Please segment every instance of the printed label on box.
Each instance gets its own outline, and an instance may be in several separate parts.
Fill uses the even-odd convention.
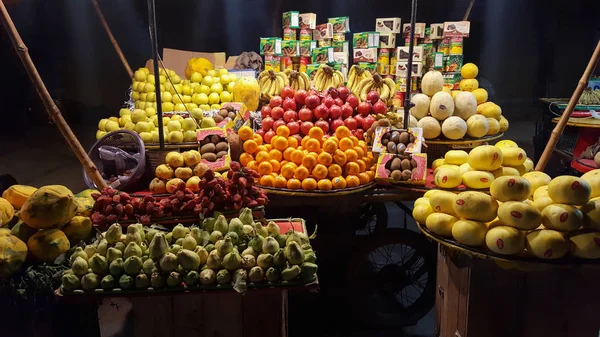
[[[284,28],[283,31],[283,39],[284,41],[289,40],[297,40],[297,29],[288,28]]]
[[[348,54],[349,50],[349,41],[335,41],[332,43],[333,49],[334,47],[334,52],[343,52]]]
[[[396,34],[390,33],[381,33],[379,36],[379,48],[395,48],[396,44]]]
[[[291,12],[286,12],[282,13],[282,27],[285,28],[300,28],[299,23],[299,12],[293,11],[289,11]]]
[[[333,26],[333,32],[336,33],[343,33],[350,32],[349,19],[349,17],[336,17],[334,18],[328,18],[328,23],[331,23]]]
[[[368,49],[354,49],[353,52],[353,61],[354,63],[363,62],[367,62],[371,63],[373,62],[377,62],[377,48],[370,48]]]
[[[299,52],[300,56],[312,57],[312,52],[311,54],[312,49],[316,48],[316,41],[299,41],[298,46],[299,44]]]
[[[441,39],[443,38],[444,28],[444,24],[442,23],[435,23],[430,25],[430,38],[433,39]]]
[[[325,63],[332,62],[334,61],[333,52],[333,47],[321,47],[312,50],[312,57],[313,63]]]
[[[425,32],[426,24],[424,23],[415,23],[415,30],[414,37],[417,38],[424,38],[425,36]],[[411,24],[406,22],[403,26],[403,37],[410,37]]]
[[[333,25],[330,23],[324,23],[326,24],[317,25],[313,31],[313,40],[315,40],[328,39],[333,38]]]
[[[299,56],[299,54],[298,41],[293,40],[293,41],[288,40],[288,41],[282,41],[281,43],[282,55],[285,57],[292,57]]]
[[[402,46],[396,48],[398,62],[399,61],[404,61],[408,60],[409,52],[409,47],[407,46]],[[418,61],[416,62],[420,62],[424,60],[424,50],[423,46],[414,46],[413,49],[413,62]]]
[[[396,66],[396,76],[404,78],[407,74],[406,70],[407,72],[408,65],[406,61],[398,61],[398,62]],[[421,77],[422,75],[422,70],[423,64],[420,62],[413,62],[412,67],[411,77]]]
[[[281,44],[282,40],[281,38],[271,37],[261,37],[260,40],[260,54],[263,55],[281,55]]]
[[[379,48],[379,38],[380,32],[362,32],[358,33],[353,33],[353,48],[363,49],[370,48]]]
[[[312,63],[314,64],[309,64],[307,65],[306,74],[311,78],[309,79],[313,80],[317,70],[320,68],[321,64],[316,64]]]
[[[401,18],[377,18],[376,21],[376,29],[374,29],[378,32],[385,33],[392,33],[396,34],[401,33]]]
[[[470,29],[470,21],[459,21],[457,22],[444,22],[444,28],[443,37],[469,37]]]
[[[316,25],[316,14],[314,13],[303,13],[299,15],[299,24],[300,28],[309,29],[315,29]]]

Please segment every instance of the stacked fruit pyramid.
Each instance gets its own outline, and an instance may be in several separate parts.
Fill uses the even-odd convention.
[[[425,224],[428,230],[440,236],[451,237],[459,243],[470,247],[485,247],[496,254],[507,255],[527,255],[542,259],[559,259],[568,254],[579,258],[590,259],[600,259],[600,170],[594,170],[579,178],[572,176],[560,176],[552,179],[543,172],[533,171],[521,176],[502,176],[494,180],[490,187],[490,195],[480,192],[470,191],[457,194],[441,190],[429,190],[423,198],[416,199],[413,216],[418,223]]]
[[[495,135],[507,130],[509,125],[507,120],[502,115],[502,110],[498,105],[488,101],[488,94],[486,90],[478,87],[478,82],[475,78],[478,73],[478,69],[473,63],[468,63],[460,70],[463,77],[460,86],[461,90],[451,91],[445,88],[442,73],[435,71],[429,71],[423,77],[421,84],[422,93],[412,96],[411,101],[415,106],[410,109],[410,113],[418,120],[417,126],[423,128],[424,139],[436,139],[442,135],[449,140],[459,140],[467,136],[471,138],[478,138]]]
[[[129,225],[125,228],[117,223],[111,225],[98,241],[83,247],[76,248],[69,258],[71,268],[62,275],[62,290],[66,293],[81,289],[88,292],[97,289],[111,290],[117,288],[124,290],[131,289],[201,287],[232,287],[241,292],[251,285],[266,284],[277,285],[283,282],[309,282],[313,280],[317,271],[316,256],[305,233],[291,230],[282,234],[280,228],[274,221],[265,225],[254,221],[250,208],[240,210],[239,216],[228,220],[222,215],[205,219],[201,227],[185,227],[179,224],[170,231],[163,231],[138,224]]]

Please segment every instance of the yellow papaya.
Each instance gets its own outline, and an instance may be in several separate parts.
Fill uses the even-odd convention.
[[[90,198],[91,200],[91,194],[96,193],[101,193],[97,190],[93,189],[87,189],[75,194],[75,197]]]
[[[27,256],[27,245],[18,238],[12,235],[0,235],[0,278],[7,278],[17,271],[25,261]]]
[[[7,200],[3,198],[0,198],[0,226],[7,224],[11,221],[14,215],[14,208],[11,203]]]
[[[25,242],[27,242],[30,237],[38,231],[38,229],[33,228],[27,225],[21,221],[20,221],[16,223],[11,230],[10,234],[15,236],[21,240]]]
[[[78,207],[76,213],[76,215],[87,217],[90,217],[93,212],[94,200],[90,198],[84,197],[77,197],[76,195],[75,199],[77,203]]]
[[[92,223],[90,217],[78,216],[74,216],[68,224],[62,228],[62,230],[68,238],[71,244],[74,244],[82,240],[86,240],[90,236],[92,229]]]
[[[3,192],[2,197],[10,202],[13,206],[17,210],[21,208],[25,202],[37,189],[37,188],[31,186],[23,185],[13,185],[7,189]]]
[[[20,217],[25,223],[31,227],[39,229],[59,228],[69,222],[77,212],[78,205],[73,194],[68,188],[58,185],[48,185],[40,188],[30,196],[24,204],[20,211]]]
[[[27,246],[29,251],[34,258],[40,261],[47,262],[52,262],[61,254],[66,252],[70,247],[69,241],[65,233],[58,229],[48,229],[39,231],[28,239]]]

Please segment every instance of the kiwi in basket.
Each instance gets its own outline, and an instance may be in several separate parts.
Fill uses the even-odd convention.
[[[229,147],[227,141],[224,137],[217,135],[210,135],[201,140],[200,145],[200,150],[201,158],[208,161],[212,162],[216,161],[226,155],[228,151]]]
[[[414,136],[408,132],[403,130],[391,130],[382,135],[381,144],[386,147],[387,153],[399,154],[403,154],[405,151],[408,145],[414,142]]]

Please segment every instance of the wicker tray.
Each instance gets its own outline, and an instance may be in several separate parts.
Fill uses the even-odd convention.
[[[295,190],[284,188],[275,188],[258,185],[263,189],[269,194],[289,196],[295,196],[318,197],[325,197],[340,196],[352,194],[368,190],[376,185],[375,181],[367,184],[355,187],[335,190],[323,191],[317,190],[311,191],[299,190]]]

